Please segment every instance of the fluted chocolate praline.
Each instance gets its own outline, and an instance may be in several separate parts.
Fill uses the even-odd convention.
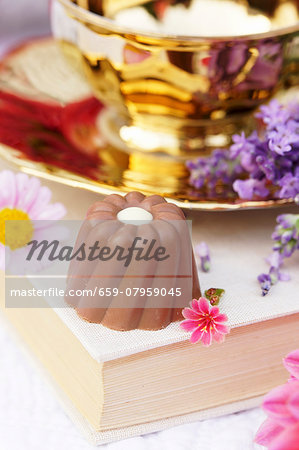
[[[157,262],[153,260],[144,264],[134,261],[127,267],[112,260],[105,262],[90,262],[84,266],[71,263],[69,271],[68,288],[77,289],[93,289],[100,283],[102,287],[111,286],[111,277],[116,275],[119,290],[123,292],[128,285],[131,276],[132,281],[130,286],[135,288],[148,286],[150,282],[152,287],[171,289],[179,279],[178,275],[184,274],[185,266],[184,252],[189,248],[190,273],[191,277],[190,297],[186,298],[173,299],[173,303],[165,305],[165,300],[161,298],[161,307],[149,307],[147,302],[152,301],[149,297],[137,297],[130,300],[130,307],[119,307],[120,298],[111,297],[109,305],[101,305],[101,298],[94,299],[95,303],[86,305],[84,298],[67,298],[67,302],[73,306],[81,318],[93,323],[100,323],[109,328],[121,331],[126,331],[134,329],[151,330],[159,330],[174,322],[182,319],[182,308],[188,304],[192,298],[200,298],[200,290],[196,266],[189,234],[184,214],[176,205],[168,203],[162,196],[154,195],[148,197],[138,192],[132,192],[123,197],[116,194],[110,195],[103,200],[92,205],[88,211],[77,240],[78,245],[84,240],[87,246],[96,240],[111,247],[119,245],[127,249],[136,236],[140,234],[150,242],[154,240],[167,248],[171,248],[171,255],[167,261],[167,277],[152,276],[153,273],[164,273],[159,271]],[[142,208],[152,214],[153,221],[142,225],[126,224],[118,220],[118,213],[123,210],[132,207]]]

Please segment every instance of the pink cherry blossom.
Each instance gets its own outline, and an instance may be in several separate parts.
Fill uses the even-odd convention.
[[[190,308],[185,308],[182,313],[186,320],[181,322],[181,327],[186,331],[192,332],[190,339],[190,343],[202,342],[204,346],[210,346],[213,340],[219,343],[223,342],[226,334],[229,333],[230,329],[227,325],[223,325],[228,319],[225,314],[220,314],[218,307],[211,307],[207,299],[202,297],[198,299],[193,299],[190,304]]]

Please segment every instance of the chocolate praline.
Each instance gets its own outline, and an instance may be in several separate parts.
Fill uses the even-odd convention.
[[[192,298],[199,298],[201,294],[191,241],[183,211],[175,205],[167,202],[162,196],[154,195],[148,197],[138,192],[131,192],[123,197],[116,194],[109,195],[104,200],[97,202],[90,207],[80,231],[77,242],[92,243],[97,240],[103,246],[107,245],[128,248],[141,229],[142,237],[149,242],[154,241],[165,248],[171,248],[171,255],[167,263],[167,277],[152,275],[158,273],[157,262],[151,260],[147,264],[134,261],[128,268],[113,261],[100,262],[95,261],[84,266],[71,263],[69,271],[68,288],[77,289],[95,289],[100,283],[103,290],[107,286],[111,286],[111,278],[115,276],[115,282],[120,292],[124,292],[123,286],[131,286],[135,288],[154,286],[159,289],[171,289],[185,272],[185,262],[184,255],[188,246],[190,250],[188,257],[190,261],[190,297],[185,299],[182,305],[182,298],[173,299],[173,304],[166,304],[161,296],[161,306],[149,307],[150,297],[139,298],[138,296],[134,299],[135,303],[130,302],[130,307],[119,307],[120,301],[120,295],[111,298],[103,305],[100,297],[94,299],[94,304],[88,303],[82,298],[73,298],[71,303],[81,318],[93,323],[99,323],[114,330],[125,331],[136,329],[149,330],[158,330],[164,328],[171,323],[182,319],[182,308],[188,304]],[[139,226],[134,223],[126,223],[131,213],[143,223]],[[131,276],[133,281],[129,282]]]

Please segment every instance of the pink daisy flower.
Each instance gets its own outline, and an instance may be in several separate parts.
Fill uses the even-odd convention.
[[[186,320],[181,322],[181,327],[186,331],[192,332],[190,339],[190,343],[202,342],[204,346],[210,346],[213,340],[219,343],[224,342],[225,335],[229,333],[230,329],[227,325],[223,324],[229,320],[225,314],[220,314],[218,307],[211,307],[207,299],[202,297],[198,299],[193,299],[190,304],[190,308],[185,308],[182,313]]]
[[[6,170],[0,173],[0,269],[4,270],[5,266],[5,258],[18,257],[26,249],[27,243],[34,239],[42,240],[45,232],[47,233],[45,225],[50,226],[55,221],[63,218],[66,213],[65,207],[60,203],[50,204],[52,194],[50,189],[41,185],[39,180],[34,177],[29,178],[26,174],[20,173],[16,173]],[[5,221],[13,219],[13,233],[10,227],[10,231],[5,237]]]

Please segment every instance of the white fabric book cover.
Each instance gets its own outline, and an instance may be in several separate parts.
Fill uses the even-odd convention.
[[[201,213],[188,217],[192,222],[194,246],[203,240],[208,243],[211,251],[212,264],[210,273],[199,273],[202,294],[207,289],[213,287],[225,289],[225,295],[221,300],[220,306],[221,312],[228,316],[230,326],[234,328],[299,312],[299,255],[295,254],[293,258],[285,264],[285,268],[291,276],[291,281],[277,283],[266,297],[262,297],[257,277],[261,272],[267,272],[268,266],[265,259],[271,252],[271,234],[274,228],[276,215],[291,210],[288,208],[284,210],[258,211],[248,211],[228,213]],[[55,311],[83,345],[93,358],[100,362],[108,361],[172,343],[188,340],[189,334],[180,329],[179,323],[170,324],[167,328],[159,331],[145,331],[139,330],[120,332],[108,329],[101,325],[86,322],[79,317],[72,308],[55,308]],[[51,297],[47,300],[51,305]]]

